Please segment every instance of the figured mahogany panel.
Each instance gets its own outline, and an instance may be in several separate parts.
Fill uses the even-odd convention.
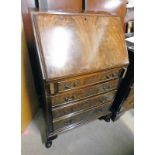
[[[43,13],[39,12],[33,14],[34,24],[34,28],[36,32],[36,39],[39,46],[40,53],[46,79],[55,79],[69,76],[89,73],[114,67],[119,66],[128,65],[128,56],[126,50],[124,39],[124,35],[121,27],[121,23],[119,17],[110,16],[106,15],[82,14],[61,14]]]
[[[125,27],[124,28],[125,23],[124,25],[125,21],[126,9],[127,0],[87,0],[86,6],[85,10],[88,11],[103,11],[111,13],[119,16],[121,19],[122,25],[124,29]]]
[[[66,92],[64,93],[60,93],[52,96],[51,98],[51,102],[53,107],[61,105],[75,101],[89,97],[95,95],[108,92],[108,91],[112,90],[117,89],[118,83],[118,79],[115,80],[103,83],[101,83],[94,85],[79,89],[74,89],[76,90]]]
[[[94,97],[87,98],[86,100],[82,100],[78,102],[73,102],[75,103],[65,105],[57,108],[53,108],[52,115],[53,113],[53,119],[58,119],[56,118],[68,115],[73,115],[79,112],[80,111],[85,110],[99,106],[103,105],[104,104],[105,104],[110,101],[112,102],[115,95],[116,91],[112,91],[107,93],[99,95],[98,95]]]
[[[123,70],[120,68],[116,68],[118,69],[114,69],[106,71],[99,72],[85,75],[76,77],[73,77],[65,79],[54,81],[49,83],[48,85],[49,85],[48,89],[50,89],[50,94],[53,94],[51,95],[58,93],[74,89],[81,87],[83,87],[94,84],[101,82],[105,82],[110,80],[114,80],[115,79],[120,78]]]
[[[54,132],[57,132],[57,130],[65,130],[66,126],[68,128],[74,128],[79,124],[83,122],[86,122],[91,120],[91,121],[107,114],[108,112],[108,110],[111,104],[111,102],[109,102],[101,106],[96,107],[80,113],[76,115],[63,119],[61,119],[53,121],[53,124]]]

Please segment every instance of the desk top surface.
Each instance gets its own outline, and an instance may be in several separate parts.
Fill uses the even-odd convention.
[[[114,67],[128,64],[128,57],[125,45],[124,35],[119,17],[101,14],[97,15],[91,14],[57,14],[41,12],[36,12],[32,14],[33,27],[35,32],[35,38],[38,45],[38,50],[43,68],[43,71],[47,80],[76,75],[85,74]]]

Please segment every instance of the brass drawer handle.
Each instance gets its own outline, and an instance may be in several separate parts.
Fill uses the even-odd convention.
[[[117,78],[118,77],[118,73],[116,72],[114,73],[112,73],[112,77]]]
[[[72,100],[76,97],[74,96],[70,96],[72,97],[65,97],[65,99],[63,99],[67,102]]]
[[[77,82],[73,82],[73,87],[76,87],[77,86]]]
[[[64,89],[70,89],[70,87],[66,84],[64,84]]]
[[[103,86],[103,90],[107,89],[106,88],[106,86]]]
[[[103,89],[106,91],[110,89],[111,88],[110,85],[106,85],[102,87],[104,88]]]
[[[77,86],[77,82],[73,82],[71,87],[69,86],[70,85],[64,84],[64,89],[66,90],[67,89],[71,89],[72,87],[76,87]]]
[[[111,76],[110,75],[106,75],[107,80],[108,79],[111,79]]]

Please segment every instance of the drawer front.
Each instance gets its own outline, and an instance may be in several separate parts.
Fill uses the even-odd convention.
[[[110,101],[112,102],[116,92],[116,90],[114,91],[112,91],[105,94],[94,96],[96,97],[91,97],[85,100],[83,100],[78,102],[72,103],[74,104],[69,104],[56,108],[54,108],[52,112],[53,116],[53,120],[54,119],[68,115],[73,115],[78,112],[84,110],[90,109],[95,107],[100,106]]]
[[[96,73],[89,75],[84,76],[80,76],[80,77],[68,80],[60,81],[53,83],[50,84],[50,93],[52,94],[65,91],[68,90],[69,90],[80,87],[86,86],[92,84],[98,83],[100,82],[104,82],[110,80],[116,79],[120,77],[122,70],[123,69],[117,69],[117,70],[115,69],[114,71],[114,69],[110,71]]]
[[[86,122],[91,120],[96,119],[102,116],[106,115],[106,112],[107,114],[109,110],[109,106],[112,104],[108,103],[94,109],[92,109],[88,111],[86,111],[82,113],[78,114],[74,116],[69,117],[69,118],[57,120],[58,121],[53,121],[53,123],[54,131],[67,127],[73,126],[77,126],[75,125],[82,122]]]
[[[81,89],[79,89],[72,91],[67,92],[53,96],[51,98],[52,105],[53,107],[56,106],[72,102],[73,101],[74,101],[88,97],[102,93],[105,93],[109,91],[117,88],[118,83],[118,79],[116,80],[115,80],[103,83],[98,84]]]

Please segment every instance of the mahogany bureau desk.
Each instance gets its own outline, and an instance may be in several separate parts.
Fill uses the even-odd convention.
[[[38,60],[41,72],[43,102],[47,124],[47,140],[45,144],[47,148],[51,146],[53,141],[57,136],[59,134],[79,126],[88,122],[102,117],[103,118],[111,114],[110,107],[113,102],[119,84],[122,78],[124,77],[126,69],[128,65],[128,55],[126,49],[123,31],[122,28],[120,18],[116,16],[108,15],[107,13],[103,14],[73,13],[63,13],[41,12],[32,12],[32,17],[33,29],[36,43]]]

